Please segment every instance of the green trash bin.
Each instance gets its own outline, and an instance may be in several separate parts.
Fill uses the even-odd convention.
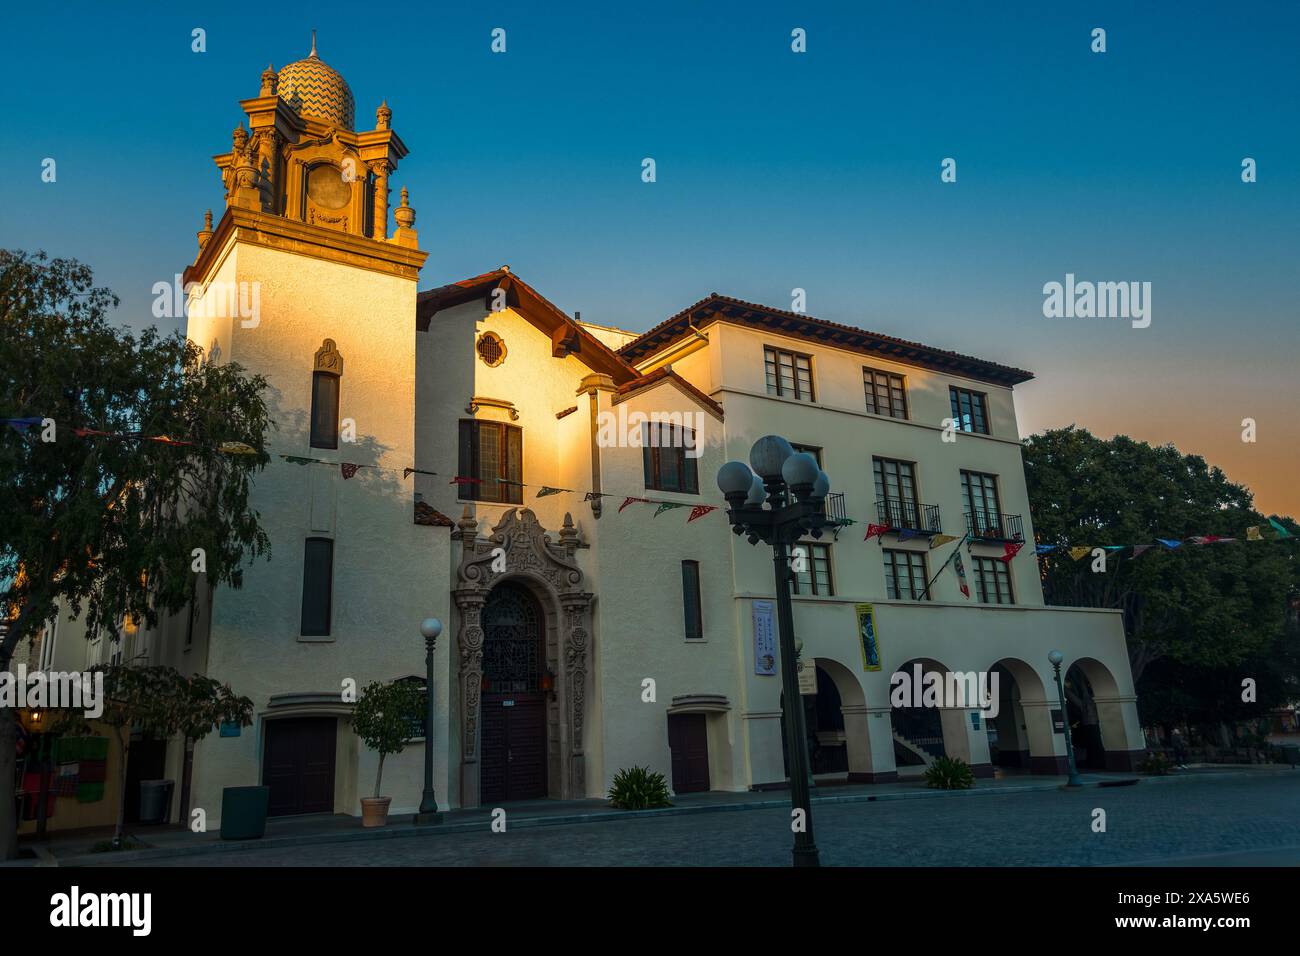
[[[245,786],[241,787],[228,787],[223,789],[220,837],[227,840],[259,839],[264,836],[269,803],[269,786]]]

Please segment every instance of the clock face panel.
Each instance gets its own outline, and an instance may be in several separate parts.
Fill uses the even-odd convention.
[[[343,179],[341,170],[331,165],[318,165],[311,168],[308,174],[307,193],[312,202],[325,209],[336,210],[344,208],[351,201],[351,187]]]

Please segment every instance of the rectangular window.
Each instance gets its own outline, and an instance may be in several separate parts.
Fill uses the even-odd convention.
[[[805,445],[796,443],[792,443],[793,450],[797,453],[807,453],[813,456],[816,461],[819,468],[824,468],[822,455],[823,449],[817,446]]]
[[[478,480],[460,486],[459,493],[461,499],[516,504],[522,504],[522,428],[504,423],[487,421],[461,420],[459,426],[458,476]]]
[[[687,454],[688,450],[694,450],[695,437],[692,431],[683,426],[665,422],[651,422],[643,425],[642,437],[643,451],[643,467],[645,488],[656,490],[698,494],[698,459]]]
[[[967,432],[989,434],[987,411],[987,399],[985,394],[950,385],[950,401],[952,417],[956,422],[958,429]]]
[[[339,401],[340,377],[331,373],[318,371],[313,373],[310,430],[310,446],[316,448],[337,449],[339,430]]]
[[[1008,563],[996,558],[974,558],[974,566],[978,597],[981,602],[991,604],[1013,604],[1013,598]]]
[[[188,604],[185,640],[185,648],[192,648],[196,614],[196,605],[197,577],[191,579],[191,584]]]
[[[872,458],[876,500],[886,502],[886,521],[893,527],[917,529],[922,527],[917,505],[918,496],[915,478],[915,466],[912,462],[876,457]]]
[[[871,413],[902,419],[908,419],[908,412],[905,382],[903,376],[863,367],[863,375],[866,410]]]
[[[685,632],[685,640],[699,640],[703,639],[699,565],[697,561],[686,560],[681,562]]]
[[[807,594],[816,595],[834,595],[833,587],[830,545],[800,541],[791,547],[791,563],[793,571],[793,593],[799,595]]]
[[[305,543],[304,566],[300,635],[305,636],[329,636],[331,632],[332,574],[333,540],[326,538],[308,538]]]
[[[996,475],[973,472],[962,470],[961,475],[961,487],[966,512],[972,516],[973,532],[977,537],[1002,537],[1002,523]]]
[[[887,596],[888,598],[922,600],[928,579],[925,552],[883,549]]]
[[[764,347],[766,381],[768,394],[792,398],[804,401],[815,401],[810,356],[777,349],[770,347]]]

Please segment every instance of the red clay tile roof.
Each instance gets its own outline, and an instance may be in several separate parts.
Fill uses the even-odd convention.
[[[636,379],[619,386],[616,393],[621,396],[626,396],[664,380],[670,379],[708,410],[721,420],[724,416],[724,411],[722,406],[688,381],[673,371],[670,366],[663,366]]]
[[[1033,379],[1033,372],[849,326],[712,293],[621,347],[617,353],[632,364],[649,358],[689,334],[691,326],[698,327],[711,321],[723,321],[755,328],[761,328],[826,345],[883,357],[893,361],[953,373],[996,384],[1011,386]]]

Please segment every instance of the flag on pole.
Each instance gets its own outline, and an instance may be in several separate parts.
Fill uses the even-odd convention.
[[[930,538],[929,546],[931,550],[952,542],[958,540],[956,536],[944,534],[936,534]]]
[[[881,525],[869,523],[863,540],[866,541],[875,536],[881,536],[890,530],[889,525]]]
[[[689,523],[709,513],[714,510],[717,510],[717,506],[709,505],[695,505],[692,509],[687,521]]]
[[[898,533],[898,542],[906,541],[918,536],[922,533],[912,529],[901,529]]]
[[[967,582],[963,561],[959,549],[955,554],[953,566],[955,570],[961,592],[968,600],[970,596],[970,591]]]
[[[1004,545],[1004,552],[1000,559],[1004,564],[1008,564],[1019,552],[1023,546],[1023,542],[1006,542]]]
[[[360,466],[356,464],[344,462],[340,464],[341,473],[344,480],[348,480],[354,476]]]

